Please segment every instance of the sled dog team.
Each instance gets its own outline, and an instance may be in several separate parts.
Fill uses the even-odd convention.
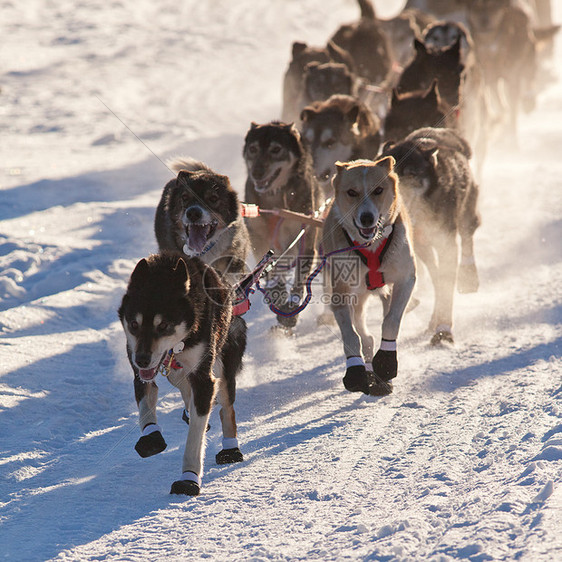
[[[472,60],[472,39],[466,26],[452,22],[418,33],[414,15],[431,19],[431,14],[410,8],[412,59],[401,74],[393,70],[392,33],[386,34],[369,0],[359,0],[361,20],[341,27],[323,50],[296,43],[284,83],[283,120],[249,126],[242,153],[248,170],[243,203],[256,205],[265,212],[247,219],[228,177],[191,158],[179,159],[170,164],[176,176],[165,185],[155,213],[154,229],[160,253],[140,260],[131,275],[118,314],[126,336],[127,352],[133,372],[141,435],[134,448],[142,458],[156,455],[167,446],[157,421],[158,373],[180,390],[185,406],[182,418],[189,425],[180,478],[171,485],[172,494],[198,495],[201,487],[206,432],[211,408],[218,401],[223,435],[222,448],[215,457],[218,464],[241,462],[234,406],[237,379],[246,346],[247,325],[237,306],[233,307],[233,288],[246,274],[251,255],[257,262],[270,250],[284,258],[266,269],[259,285],[277,312],[276,331],[291,333],[298,321],[297,311],[319,258],[326,256],[325,276],[332,305],[319,316],[319,323],[335,320],[340,330],[346,362],[343,384],[348,391],[380,396],[392,393],[392,381],[397,375],[397,339],[401,322],[416,283],[416,261],[424,262],[434,287],[434,309],[429,325],[432,345],[453,344],[453,302],[455,290],[465,293],[478,290],[478,276],[474,258],[473,235],[480,223],[477,207],[478,189],[471,167],[471,142],[478,146],[477,173],[484,153],[480,133],[466,127],[482,117],[465,87],[470,81],[464,73],[479,66]],[[380,343],[368,331],[366,311],[369,296],[375,293],[381,298],[383,313]],[[286,210],[313,218],[325,206],[322,229],[269,211]],[[349,257],[354,258],[355,275],[349,275]],[[380,92],[388,94],[382,112]],[[395,52],[404,52],[404,46],[394,42]],[[381,59],[373,68],[373,51]],[[412,87],[412,76],[420,78]]]

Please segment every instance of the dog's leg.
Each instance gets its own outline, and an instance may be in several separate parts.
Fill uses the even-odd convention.
[[[135,449],[141,457],[145,458],[159,453],[165,449],[167,445],[162,435],[161,430],[157,423],[156,409],[158,394],[158,386],[154,383],[143,383],[136,374],[134,381],[135,395],[139,411],[139,423],[142,433],[140,438],[135,445]]]
[[[414,270],[412,274],[399,281],[394,282],[388,308],[383,320],[381,333],[382,337],[380,348],[373,358],[372,363],[376,383],[371,390],[371,394],[378,395],[384,395],[392,392],[392,385],[390,381],[397,376],[397,351],[396,342],[403,316],[413,291],[416,279]]]
[[[346,372],[343,380],[344,386],[348,391],[355,392],[363,392],[369,395],[369,389],[372,382],[372,378],[367,372],[361,350],[361,339],[355,328],[353,321],[353,312],[351,304],[344,301],[351,295],[347,287],[340,286],[334,287],[332,295],[332,310],[337,323],[341,332],[346,360]]]
[[[439,267],[439,278],[435,290],[435,301],[434,314],[435,332],[431,340],[431,345],[438,345],[442,343],[454,343],[452,332],[453,318],[453,305],[457,274],[459,253],[455,233],[449,233],[437,241],[436,245]]]
[[[221,351],[221,361],[217,360],[215,364],[215,376],[221,380],[218,386],[217,399],[221,407],[220,416],[223,434],[222,449],[216,456],[217,465],[243,461],[243,456],[239,448],[237,437],[237,429],[234,405],[236,393],[236,377],[242,366],[242,360],[246,345],[246,337],[247,329],[245,321],[240,317],[234,317],[230,326],[227,339]]]
[[[364,294],[357,296],[357,300],[353,307],[353,324],[360,338],[362,354],[363,358],[370,358],[373,356],[374,346],[374,337],[370,334],[366,324],[366,316],[365,311],[370,293],[365,292]]]
[[[170,494],[198,495],[200,491],[205,447],[205,436],[215,390],[215,381],[210,371],[209,361],[207,357],[196,373],[192,373],[186,376],[182,370],[177,374],[169,376],[170,382],[180,390],[186,407],[190,413],[190,421],[182,465],[182,478],[172,484]]]
[[[477,186],[473,183],[467,197],[465,206],[465,210],[459,224],[459,230],[461,241],[461,261],[459,267],[457,285],[457,290],[461,293],[470,293],[478,291],[479,281],[474,255],[473,236],[481,221],[477,209],[477,204],[478,190]]]
[[[216,456],[216,460],[217,464],[226,464],[238,462],[242,462],[244,459],[239,447],[237,436],[237,428],[235,412],[231,395],[232,394],[226,381],[222,380],[218,388],[217,399],[221,407],[220,414],[223,435],[222,444],[222,449]]]

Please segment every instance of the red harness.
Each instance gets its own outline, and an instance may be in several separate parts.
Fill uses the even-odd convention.
[[[384,255],[392,238],[394,230],[393,229],[387,238],[383,239],[376,249],[372,251],[367,248],[361,248],[353,250],[367,267],[368,271],[366,275],[366,283],[368,291],[383,287],[385,284],[383,273],[379,271]],[[345,236],[350,246],[360,246],[363,244],[350,239],[348,232],[344,230]]]

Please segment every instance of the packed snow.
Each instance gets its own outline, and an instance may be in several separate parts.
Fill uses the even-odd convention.
[[[165,160],[177,155],[193,156],[228,176],[241,194],[245,179],[241,144],[251,121],[266,122],[280,116],[282,79],[294,40],[323,45],[338,26],[359,17],[355,0],[187,1],[2,1],[2,64],[0,70],[0,114],[3,166],[0,172],[0,557],[9,560],[435,560],[562,560],[562,163],[562,82],[550,83],[541,92],[537,109],[521,119],[519,151],[507,152],[498,139],[484,168],[480,204],[483,222],[474,239],[481,282],[479,293],[455,297],[455,348],[431,348],[426,330],[434,297],[427,274],[421,268],[416,295],[422,303],[404,317],[399,344],[399,373],[393,394],[380,399],[346,392],[341,381],[345,360],[337,327],[317,327],[318,299],[304,312],[292,340],[270,335],[275,318],[256,295],[249,315],[249,346],[239,380],[236,407],[243,464],[217,466],[214,459],[221,439],[218,411],[212,413],[201,495],[195,498],[169,495],[170,483],[179,476],[187,427],[181,419],[181,395],[164,380],[160,381],[159,421],[169,446],[162,454],[142,460],[133,449],[140,432],[123,332],[115,314],[135,262],[156,250],[152,219],[163,186],[172,176]],[[369,323],[376,338],[380,332],[380,304],[373,298]],[[557,42],[554,73],[562,71],[562,42]],[[562,21],[561,5],[556,5],[555,21]]]

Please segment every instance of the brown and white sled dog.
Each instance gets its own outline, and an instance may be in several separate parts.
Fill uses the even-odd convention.
[[[238,197],[231,185],[228,177],[217,173],[201,162],[187,158],[169,162],[170,167],[177,172],[177,177],[169,181],[164,188],[155,215],[155,233],[160,251],[173,251],[191,257],[199,257],[206,263],[216,268],[232,284],[240,274],[244,273],[247,258],[250,251],[249,235],[243,219],[240,214]]]
[[[215,270],[196,258],[188,258],[176,253],[165,253],[140,260],[132,274],[118,313],[126,335],[128,357],[134,373],[134,388],[139,411],[139,422],[142,435],[134,447],[141,457],[148,457],[163,451],[167,446],[157,421],[156,409],[158,393],[156,378],[160,371],[179,390],[191,417],[183,459],[181,478],[172,484],[171,494],[198,495],[200,490],[205,446],[205,434],[212,406],[216,398],[221,407],[220,415],[223,433],[223,449],[215,456],[218,464],[243,461],[243,457],[238,446],[234,405],[235,393],[235,377],[241,367],[245,344],[245,334],[230,329],[232,313],[230,288],[223,282]]]
[[[480,223],[480,218],[477,207],[478,197],[478,187],[473,177],[469,163],[471,152],[468,143],[453,130],[444,128],[424,128],[413,132],[398,144],[388,143],[383,147],[383,155],[395,157],[396,163],[396,172],[399,176],[403,195],[413,227],[416,254],[427,266],[434,288],[435,298],[433,314],[429,327],[433,335],[430,342],[434,345],[444,342],[452,343],[453,305],[455,287],[462,293],[477,292],[479,282],[474,258],[473,235]],[[456,238],[460,238],[460,261],[458,242]]]
[[[335,199],[324,225],[323,234],[323,246],[326,253],[371,242],[368,247],[330,256],[329,263],[331,274],[332,308],[341,332],[347,363],[343,381],[346,389],[373,395],[383,395],[392,392],[391,380],[397,376],[397,359],[396,342],[403,314],[410,298],[416,279],[416,270],[410,239],[409,222],[400,194],[397,175],[393,172],[394,158],[386,157],[376,161],[360,160],[337,164],[337,172],[333,179]],[[377,288],[383,304],[382,338],[380,348],[374,356],[374,339],[367,329],[365,312],[368,296]],[[354,256],[358,252],[355,262],[359,275],[350,275],[350,257]],[[371,362],[372,370],[365,366]]]
[[[274,121],[264,125],[252,124],[246,135],[243,153],[248,172],[245,190],[246,203],[256,204],[263,209],[287,209],[311,216],[322,204],[321,189],[315,176],[311,156],[303,143],[299,132],[294,125]],[[267,278],[267,290],[273,302],[282,311],[290,315],[302,299],[307,278],[311,272],[316,253],[317,229],[311,227],[287,256],[287,260],[277,264]],[[298,221],[286,220],[270,215],[264,215],[249,219],[247,224],[255,257],[259,260],[268,250],[273,249],[278,256],[288,248],[304,226]],[[277,316],[279,325],[287,330],[296,325],[297,316]],[[287,286],[287,275],[294,272],[294,280],[289,293]]]

